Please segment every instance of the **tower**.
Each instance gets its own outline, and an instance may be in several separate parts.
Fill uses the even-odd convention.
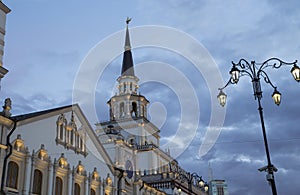
[[[139,79],[135,76],[133,59],[131,50],[130,37],[129,32],[128,25],[131,19],[127,18],[126,23],[126,29],[125,42],[122,65],[121,74],[118,78],[117,94],[111,98],[108,102],[110,109],[110,120],[112,121],[132,118],[136,118],[143,117],[147,118],[147,106],[149,102],[144,96],[140,95],[138,91],[139,87],[138,83]]]
[[[136,171],[142,172],[157,169],[162,164],[162,160],[159,160],[158,155],[162,150],[155,151],[158,149],[160,136],[159,135],[160,130],[147,119],[147,107],[149,102],[144,96],[139,93],[139,78],[135,75],[133,58],[132,55],[129,30],[128,25],[131,19],[127,18],[126,22],[125,37],[125,42],[120,76],[117,79],[117,93],[109,99],[108,103],[110,116],[108,121],[96,124],[97,128],[96,132],[100,141],[103,145],[115,167],[125,170],[127,174],[126,178],[120,179],[119,175],[114,175],[114,181],[121,184],[122,182],[122,189],[126,190],[128,194],[137,194],[133,191],[138,190],[137,185],[133,182],[136,178]]]

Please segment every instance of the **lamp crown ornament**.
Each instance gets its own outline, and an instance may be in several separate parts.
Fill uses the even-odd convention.
[[[262,63],[257,63],[254,61],[249,62],[245,59],[241,59],[236,63],[232,62],[232,67],[230,71],[229,70],[230,77],[229,81],[225,85],[224,87],[219,88],[219,93],[217,97],[220,104],[223,108],[225,106],[227,97],[223,90],[230,84],[237,84],[241,76],[248,76],[251,78],[252,82],[255,99],[262,99],[262,93],[261,89],[260,78],[261,78],[274,89],[272,96],[275,104],[279,106],[281,102],[281,94],[273,84],[269,78],[269,77],[265,71],[266,68],[271,67],[277,69],[283,66],[293,66],[290,71],[294,79],[298,82],[300,82],[300,69],[297,63],[297,59],[293,62],[285,62],[277,58],[271,58]]]

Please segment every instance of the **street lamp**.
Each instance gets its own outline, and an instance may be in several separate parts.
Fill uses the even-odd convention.
[[[217,97],[219,101],[221,106],[224,107],[226,103],[226,98],[227,96],[221,89],[220,92]]]
[[[231,62],[233,66],[230,72],[229,72],[231,76],[229,80],[224,87],[218,89],[221,91],[217,97],[221,106],[225,105],[227,96],[222,90],[230,84],[237,84],[240,77],[246,75],[250,77],[252,82],[255,99],[257,99],[258,103],[258,107],[262,129],[263,136],[265,149],[266,154],[268,163],[265,167],[259,169],[259,171],[267,171],[267,181],[269,181],[271,185],[273,195],[277,195],[277,192],[275,182],[274,173],[278,170],[271,162],[265,128],[263,114],[263,109],[261,105],[262,92],[261,89],[260,78],[262,77],[266,83],[273,87],[274,91],[272,95],[275,104],[279,106],[281,99],[281,94],[273,84],[270,80],[264,69],[271,67],[277,69],[283,66],[288,66],[293,65],[292,70],[291,68],[291,73],[296,81],[299,82],[300,80],[300,69],[297,65],[297,59],[293,62],[289,63],[283,61],[277,58],[271,58],[262,63],[256,63],[255,61],[251,61],[251,63],[244,59],[240,59],[238,63]]]
[[[192,188],[193,183],[194,185],[198,185],[203,191],[204,189],[204,192],[208,192],[208,186],[206,182],[204,182],[203,178],[202,180],[202,176],[200,176],[196,173],[195,172],[191,174],[189,173],[188,172],[188,177],[186,178],[187,180],[188,181],[190,194],[192,194],[193,191]]]
[[[300,69],[295,63],[294,66],[291,70],[291,72],[293,76],[296,81],[300,82]]]
[[[235,66],[234,65],[229,73],[231,74],[232,82],[236,84],[238,83],[240,75],[240,70]]]
[[[272,95],[272,97],[274,101],[275,104],[279,106],[281,101],[281,93],[277,91],[277,90],[276,86]]]
[[[175,173],[175,179],[177,179],[181,181],[181,183],[187,182],[188,184],[188,190],[190,195],[195,194],[195,192],[193,192],[193,186],[197,187],[197,188],[203,192],[200,193],[205,192],[206,195],[209,189],[209,185],[202,179],[202,176],[199,176],[196,172],[192,173],[184,171],[178,164],[176,160],[174,160],[169,163],[170,171],[174,173]],[[181,192],[182,189],[180,188],[179,187],[178,192]]]

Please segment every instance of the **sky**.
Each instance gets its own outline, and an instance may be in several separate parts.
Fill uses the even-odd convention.
[[[265,174],[256,170],[267,164],[257,106],[253,94],[251,80],[247,77],[242,77],[237,85],[230,85],[224,90],[228,97],[226,107],[216,107],[219,80],[211,84],[212,78],[220,79],[224,84],[228,79],[232,61],[237,62],[242,58],[260,63],[272,57],[277,57],[290,63],[300,58],[300,13],[297,9],[300,5],[296,0],[281,1],[251,0],[238,1],[160,0],[146,1],[139,0],[127,1],[91,1],[66,0],[62,1],[36,0],[19,1],[3,1],[12,11],[7,17],[4,58],[4,67],[10,71],[1,82],[1,99],[12,98],[12,114],[15,115],[77,103],[82,107],[92,124],[109,119],[108,108],[106,103],[115,92],[116,79],[120,75],[125,32],[125,19],[131,16],[130,31],[133,55],[137,75],[140,79],[140,92],[151,102],[149,106],[149,119],[161,129],[161,144],[175,143],[181,150],[175,155],[182,167],[191,172],[196,172],[208,181],[211,176],[209,166],[214,179],[225,179],[228,184],[229,195],[241,195],[271,194],[271,190],[265,178]],[[266,71],[273,83],[282,94],[282,101],[280,106],[275,105],[271,97],[273,91],[272,87],[262,81],[263,98],[262,103],[272,162],[279,169],[275,176],[278,194],[299,194],[300,156],[299,105],[300,86],[292,77],[290,73],[291,66],[283,67],[279,69],[269,67]],[[199,148],[205,145],[205,134],[215,127],[210,123],[213,117],[223,124],[208,152],[199,156]],[[93,69],[86,63],[94,52],[99,52],[98,66]],[[74,97],[79,82],[87,89],[86,96]],[[96,110],[96,119],[88,112],[91,106]],[[93,99],[86,107],[89,94]],[[186,40],[193,40],[188,46]],[[171,34],[158,34],[167,31]],[[171,153],[176,150],[174,144]],[[85,84],[92,81],[91,85]]]

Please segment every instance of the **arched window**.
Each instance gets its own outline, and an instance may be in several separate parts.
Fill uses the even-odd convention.
[[[71,143],[71,131],[70,130],[66,130],[66,143],[69,144]]]
[[[124,115],[124,102],[121,102],[120,105],[120,117],[123,117]]]
[[[137,111],[137,103],[136,102],[132,102],[132,111],[131,112],[132,116],[138,117],[136,116],[138,116]]]
[[[61,140],[65,139],[63,138],[64,132],[64,127],[62,123],[60,126],[59,124],[59,139]]]
[[[143,116],[144,116],[144,110],[145,112],[144,107],[145,106],[141,106],[141,111],[140,115]]]
[[[90,195],[96,195],[96,194],[95,190],[91,188],[90,193]]]
[[[12,161],[11,160],[8,164],[7,176],[6,183],[7,187],[8,187],[16,189],[19,187],[17,187],[18,185],[18,178],[19,168],[18,164]]]
[[[80,136],[79,140],[80,138],[80,150],[83,151],[84,151],[84,146],[82,138]]]
[[[56,177],[55,184],[55,194],[58,195],[62,195],[63,186],[63,182],[61,178],[60,177]]]
[[[57,120],[57,138],[62,141],[64,140],[64,128],[66,124],[66,120],[64,116],[64,114],[60,114],[60,115]]]
[[[74,190],[74,195],[80,195],[80,185],[77,183],[75,183]]]
[[[42,193],[42,187],[43,175],[41,171],[37,169],[35,169],[34,172],[33,187],[33,193],[36,194],[41,195]]]
[[[74,130],[72,128],[71,135],[71,145],[74,146]]]

